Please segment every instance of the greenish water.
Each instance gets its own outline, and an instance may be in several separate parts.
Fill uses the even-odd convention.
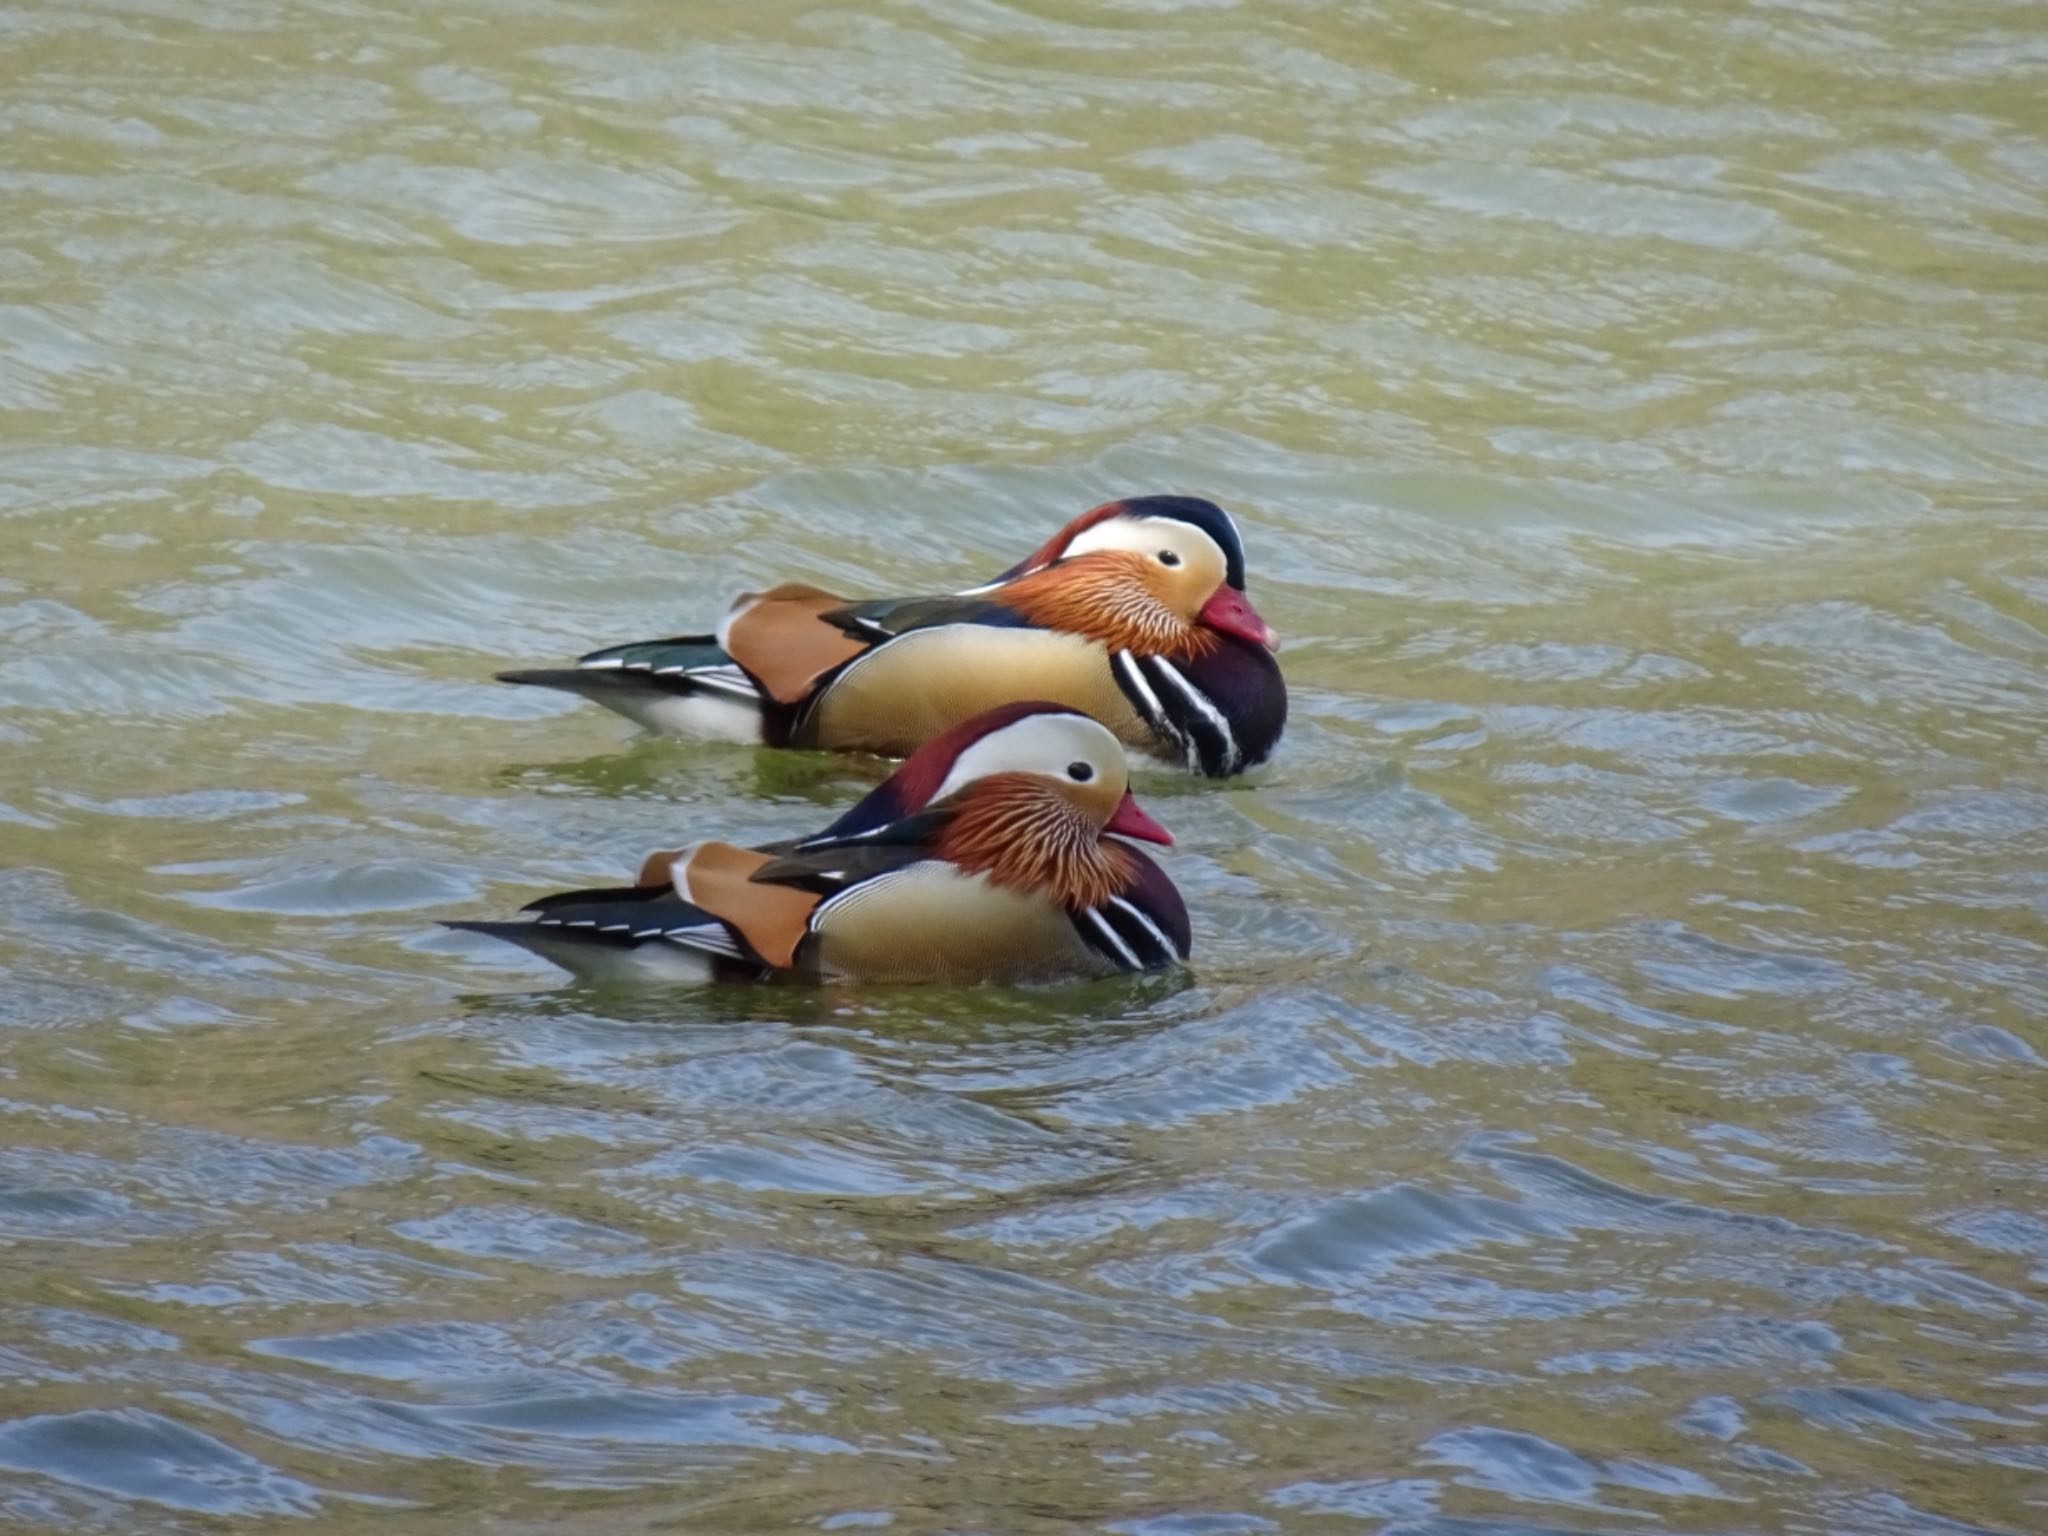
[[[32,0],[0,7],[0,1524],[63,1531],[1304,1533],[2027,1532],[2048,1528],[2048,539],[2048,22],[2034,5],[1753,4],[913,4]],[[1238,513],[1296,700],[1278,760],[1229,788],[1146,779],[1197,923],[1191,976],[1036,992],[597,994],[431,925],[628,870],[650,846],[807,830],[874,776],[874,765],[641,740],[612,716],[486,682],[490,670],[702,621],[730,590],[788,576],[859,593],[941,588],[996,570],[1092,501],[1135,489],[1208,493]]]

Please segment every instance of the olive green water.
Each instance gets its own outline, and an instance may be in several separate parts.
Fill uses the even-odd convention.
[[[2034,5],[1764,4],[913,4],[16,0],[0,17],[0,1524],[53,1531],[764,1532],[1844,1532],[2048,1530],[2048,81],[2048,18]],[[805,830],[873,779],[875,766],[643,740],[602,712],[489,684],[489,669],[703,622],[730,589],[791,576],[861,593],[954,587],[994,572],[1094,500],[1138,489],[1209,493],[1241,517],[1257,604],[1285,634],[1295,721],[1274,765],[1227,789],[1143,779],[1198,931],[1191,976],[1035,992],[598,994],[431,922],[618,875],[652,845]]]

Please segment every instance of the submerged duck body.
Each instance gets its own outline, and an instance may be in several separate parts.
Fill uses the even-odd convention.
[[[795,978],[876,981],[1024,981],[1155,969],[1186,960],[1190,942],[1187,914],[1178,892],[1155,863],[1112,833],[1167,844],[1172,838],[1130,798],[1123,748],[1102,724],[1055,703],[1026,701],[990,711],[932,739],[837,822],[809,838],[751,849],[714,841],[649,857],[634,885],[550,895],[528,905],[530,920],[446,924],[514,942],[580,975],[642,980]]]
[[[1214,777],[1228,777],[1266,760],[1284,728],[1287,694],[1272,650],[1278,639],[1247,601],[1242,540],[1227,512],[1198,497],[1146,496],[1108,503],[1076,518],[1031,556],[985,585],[946,595],[856,602],[797,583],[737,598],[717,633],[630,643],[588,653],[573,668],[500,672],[503,681],[566,689],[666,733],[898,756],[990,709],[1022,699],[1047,700],[1099,719],[1128,747]]]

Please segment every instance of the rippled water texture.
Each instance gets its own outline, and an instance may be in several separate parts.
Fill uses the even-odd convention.
[[[899,0],[867,6],[567,0],[11,0],[0,34],[0,1524],[43,1531],[775,1532],[1850,1533],[2048,1530],[2048,538],[2048,21],[2036,4],[1553,0],[1507,5]],[[951,586],[1004,565],[1093,500],[1135,489],[1210,493],[1242,517],[1259,605],[1286,635],[1295,724],[1271,767],[1230,787],[1146,781],[1198,930],[1192,975],[1046,991],[602,993],[432,922],[619,875],[652,845],[806,830],[874,777],[876,765],[645,740],[608,714],[487,682],[488,671],[701,621],[730,589],[791,576],[863,594]]]

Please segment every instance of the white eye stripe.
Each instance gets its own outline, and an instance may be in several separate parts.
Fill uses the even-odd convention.
[[[1220,569],[1228,566],[1227,554],[1212,536],[1194,525],[1176,519],[1111,517],[1079,534],[1064,550],[1064,559],[1102,550],[1131,551],[1155,558],[1170,549],[1185,563],[1193,549],[1206,546]]]
[[[933,798],[939,801],[977,779],[1004,772],[1022,772],[1071,781],[1070,766],[1085,764],[1091,771],[1087,782],[1113,780],[1123,761],[1122,747],[1104,725],[1083,716],[1070,714],[1030,715],[983,737],[961,753]]]

